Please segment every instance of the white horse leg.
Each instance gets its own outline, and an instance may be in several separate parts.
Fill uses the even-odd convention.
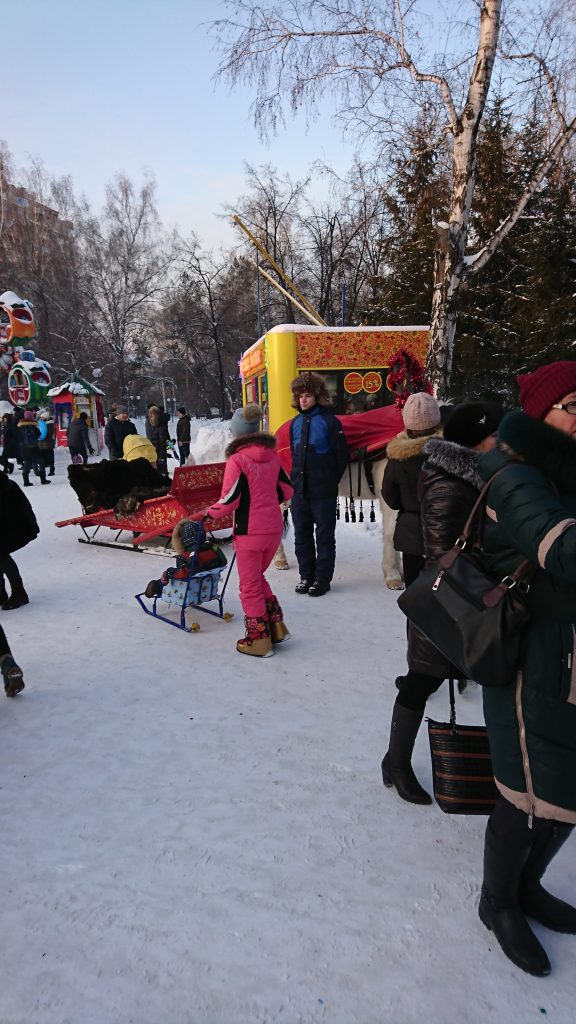
[[[382,569],[387,588],[394,590],[400,590],[404,588],[400,557],[394,546],[393,538],[396,523],[397,513],[386,505],[381,496],[382,485],[387,459],[382,459],[373,464],[373,472],[375,493],[378,497],[379,505],[382,517],[383,545]]]
[[[394,533],[397,517],[397,513],[393,510],[380,498],[379,502],[382,515],[383,529],[383,551],[382,568],[387,587],[392,590],[402,590],[404,586],[402,578],[401,560],[399,554],[394,547]]]
[[[280,543],[273,560],[273,564],[276,569],[283,570],[287,570],[289,567],[282,540]]]

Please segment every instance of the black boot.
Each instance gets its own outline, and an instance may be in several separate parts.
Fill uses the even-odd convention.
[[[325,595],[330,589],[330,582],[316,577],[314,581],[308,590],[308,595],[313,597]]]
[[[305,578],[301,578],[300,582],[296,585],[295,589],[295,593],[300,594],[306,594],[308,593],[313,581]]]
[[[546,828],[536,836],[520,879],[519,899],[523,912],[530,917],[552,930],[567,934],[576,934],[576,908],[547,892],[540,883],[547,868],[566,841],[573,829],[572,825],[549,821]]]
[[[532,931],[519,904],[519,892],[520,878],[530,853],[531,846],[513,846],[497,837],[487,822],[484,853],[484,876],[479,907],[479,915],[483,924],[493,932],[506,956],[517,966],[533,976],[544,977],[550,973],[551,967],[546,952]]]
[[[399,796],[407,802],[424,805],[433,803],[431,797],[418,782],[411,765],[411,759],[416,738],[424,714],[423,710],[417,711],[403,707],[396,702],[394,706],[391,727],[389,748],[381,764],[383,782],[386,787],[395,787]]]
[[[11,595],[1,604],[2,610],[11,610],[16,609],[29,603],[29,598],[25,590],[22,582],[12,587]]]

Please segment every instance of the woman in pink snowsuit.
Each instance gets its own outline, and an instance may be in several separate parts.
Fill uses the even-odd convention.
[[[272,644],[287,639],[289,633],[283,621],[282,610],[264,575],[274,556],[282,537],[283,521],[280,503],[290,499],[294,491],[275,451],[276,438],[258,429],[263,413],[258,405],[250,404],[234,413],[229,427],[234,438],[226,450],[227,461],[220,500],[206,511],[206,516],[215,519],[227,516],[234,510],[234,539],[239,579],[240,598],[245,615],[246,635],[237,644],[238,652],[265,658],[273,653]]]

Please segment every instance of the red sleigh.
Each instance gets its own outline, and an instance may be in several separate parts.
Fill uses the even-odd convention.
[[[84,535],[78,539],[82,543],[156,553],[162,553],[162,546],[144,547],[150,542],[160,538],[169,538],[175,525],[183,518],[200,519],[206,508],[220,498],[225,463],[214,463],[204,465],[179,467],[175,469],[170,492],[165,496],[146,500],[134,513],[118,518],[113,509],[103,510],[56,522],[57,527],[79,525]],[[102,526],[112,530],[116,533],[112,540],[102,540],[97,536]],[[232,516],[218,521],[218,530],[232,528]],[[132,533],[131,541],[120,539],[123,533]]]

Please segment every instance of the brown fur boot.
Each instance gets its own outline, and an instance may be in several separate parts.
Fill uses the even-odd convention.
[[[278,644],[290,638],[291,635],[284,622],[282,609],[276,597],[274,596],[266,601],[266,608],[270,624],[270,629],[271,639],[273,644]]]
[[[273,654],[272,643],[269,625],[267,617],[253,617],[245,616],[246,636],[237,642],[236,649],[240,653],[258,657],[268,657]]]

